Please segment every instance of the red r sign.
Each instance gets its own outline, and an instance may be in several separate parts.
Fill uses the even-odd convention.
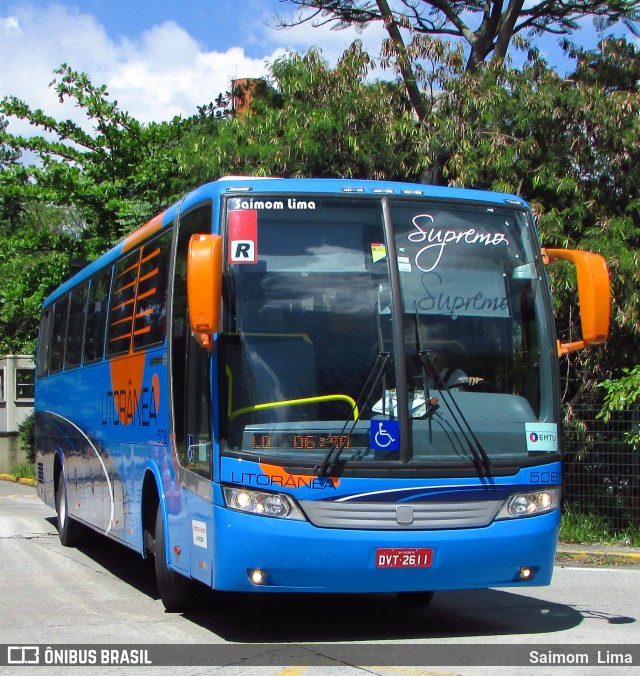
[[[257,229],[257,210],[238,210],[229,212],[228,221],[228,264],[254,264],[258,262]]]

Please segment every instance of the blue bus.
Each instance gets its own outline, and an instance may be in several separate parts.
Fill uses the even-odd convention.
[[[189,608],[201,584],[217,590],[249,592],[393,592],[405,603],[428,603],[436,590],[539,585],[550,583],[557,539],[562,478],[558,354],[605,341],[609,325],[609,277],[603,257],[585,252],[540,249],[530,208],[514,195],[415,184],[358,180],[227,177],[195,189],[58,288],[43,304],[36,368],[36,466],[39,497],[56,509],[62,545],[76,545],[90,528],[154,560],[159,593],[168,612]],[[570,343],[557,342],[545,263],[559,258],[576,264],[582,338]]]

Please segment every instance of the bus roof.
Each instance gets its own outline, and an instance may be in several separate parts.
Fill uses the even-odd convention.
[[[510,194],[472,189],[429,185],[417,183],[354,179],[254,177],[248,176],[224,176],[217,180],[203,185],[186,194],[183,198],[133,232],[109,250],[66,281],[45,299],[43,306],[47,306],[56,299],[113,262],[148,236],[160,232],[172,224],[178,212],[184,212],[199,203],[209,200],[215,202],[220,196],[264,193],[280,193],[289,194],[302,193],[382,196],[386,195],[422,197],[503,204],[527,209],[527,203],[520,197]]]

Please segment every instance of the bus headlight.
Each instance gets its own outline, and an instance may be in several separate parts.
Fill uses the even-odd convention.
[[[303,513],[292,498],[285,494],[267,492],[230,486],[223,486],[223,493],[227,508],[243,512],[257,515],[296,520],[305,520]]]
[[[502,519],[523,517],[536,515],[546,513],[559,508],[560,504],[560,488],[551,488],[542,490],[532,491],[525,493],[519,493],[511,496],[506,502],[497,515],[496,519]]]

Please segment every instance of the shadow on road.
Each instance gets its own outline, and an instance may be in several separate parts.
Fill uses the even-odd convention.
[[[438,591],[429,607],[408,607],[400,605],[393,594],[257,594],[214,592],[202,586],[199,608],[183,616],[189,620],[230,642],[253,643],[363,641],[513,635],[544,634],[569,630],[582,622],[583,615],[569,606],[543,600],[550,595],[543,589],[531,588],[525,591],[484,590]],[[158,599],[152,564],[125,547],[96,535],[89,534],[86,543],[79,547],[80,551],[114,575],[148,597]]]
[[[567,630],[579,624],[584,618],[570,606],[548,603],[522,594],[495,590],[437,592],[430,606],[425,608],[408,608],[399,604],[393,594],[331,595],[292,594],[283,597],[276,595],[236,595],[210,592],[210,611],[189,613],[188,618],[229,641],[246,642],[305,642],[360,641],[489,636],[546,633]]]

